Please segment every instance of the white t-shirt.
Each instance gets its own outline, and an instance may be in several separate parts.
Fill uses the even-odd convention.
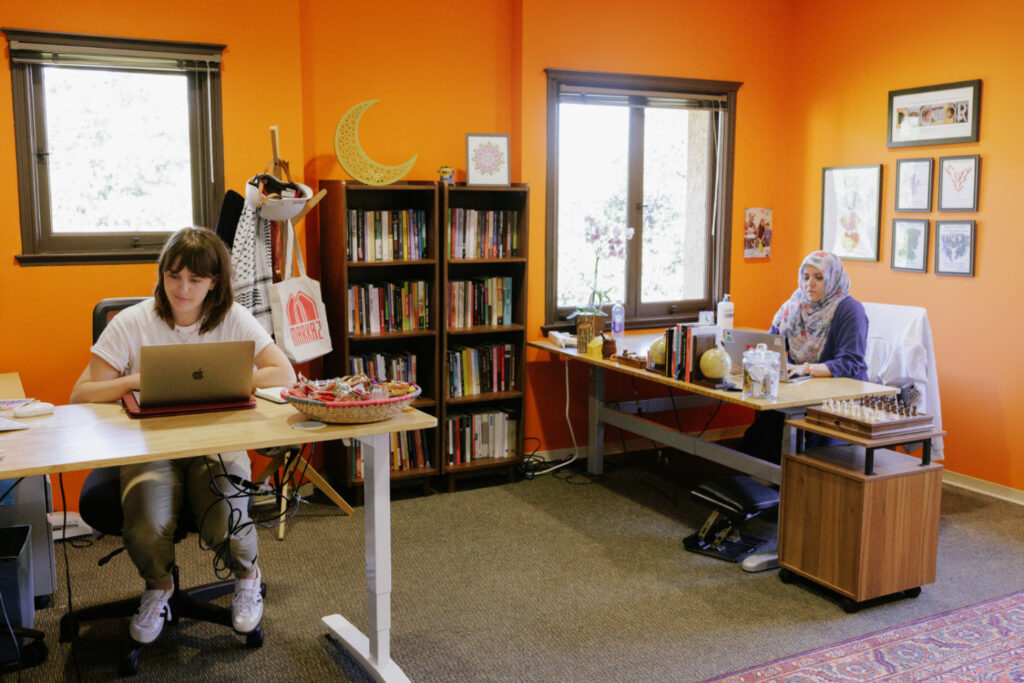
[[[224,319],[215,329],[203,334],[199,333],[200,322],[188,327],[170,327],[155,314],[155,299],[149,298],[118,313],[108,324],[98,340],[90,349],[92,353],[105,361],[123,375],[137,373],[140,369],[140,347],[148,345],[215,342],[226,341],[254,341],[256,355],[274,341],[247,309],[237,304],[233,304]]]

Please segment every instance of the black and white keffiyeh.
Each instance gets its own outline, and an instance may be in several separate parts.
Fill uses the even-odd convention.
[[[232,277],[232,286],[237,304],[247,307],[268,333],[273,334],[269,288],[273,281],[271,233],[271,222],[260,217],[259,212],[246,203],[242,210],[234,238],[231,255]]]

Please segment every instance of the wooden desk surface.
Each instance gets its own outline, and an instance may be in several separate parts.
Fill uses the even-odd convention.
[[[822,404],[827,399],[846,400],[869,395],[885,395],[898,393],[897,388],[846,378],[815,378],[797,383],[779,383],[778,398],[774,402],[763,399],[745,399],[740,391],[725,391],[669,378],[661,374],[623,364],[610,360],[597,359],[578,353],[574,346],[563,348],[546,339],[527,342],[529,346],[574,359],[623,374],[630,375],[692,393],[704,395],[758,410],[769,410]],[[627,335],[618,345],[619,352],[626,349],[643,356],[652,342],[662,335],[656,334]]]
[[[291,426],[307,419],[289,405],[257,399],[257,407],[253,409],[137,419],[128,418],[120,404],[87,404],[58,406],[52,415],[24,419],[31,427],[26,430],[0,432],[0,479],[165,459],[171,459],[222,452],[333,440],[436,427],[436,417],[411,408],[387,421],[355,425],[328,425],[322,429],[305,431]]]

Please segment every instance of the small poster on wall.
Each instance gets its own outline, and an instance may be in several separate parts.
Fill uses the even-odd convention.
[[[767,258],[771,256],[772,227],[772,207],[764,208],[745,208],[744,245],[744,258]]]

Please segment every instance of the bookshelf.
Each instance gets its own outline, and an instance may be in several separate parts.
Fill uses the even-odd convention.
[[[417,382],[423,392],[412,406],[437,416],[441,410],[439,372],[440,348],[438,338],[441,305],[438,281],[439,267],[438,190],[437,183],[412,181],[385,186],[369,186],[356,181],[320,180],[320,188],[328,192],[320,207],[321,281],[334,348],[323,360],[324,377],[343,376],[359,371]],[[428,492],[430,477],[440,474],[439,429],[431,429],[392,447],[392,483],[403,480],[420,483]],[[344,463],[344,474],[334,471],[350,488],[363,485],[359,448],[331,441],[324,447],[330,461]],[[411,373],[398,378],[396,373]]]
[[[514,478],[514,466],[522,460],[525,367],[526,265],[528,226],[529,186],[517,183],[509,187],[484,187],[455,184],[440,187],[440,280],[441,300],[440,399],[442,404],[439,422],[441,448],[438,460],[451,492],[457,478],[506,468],[510,479]]]

